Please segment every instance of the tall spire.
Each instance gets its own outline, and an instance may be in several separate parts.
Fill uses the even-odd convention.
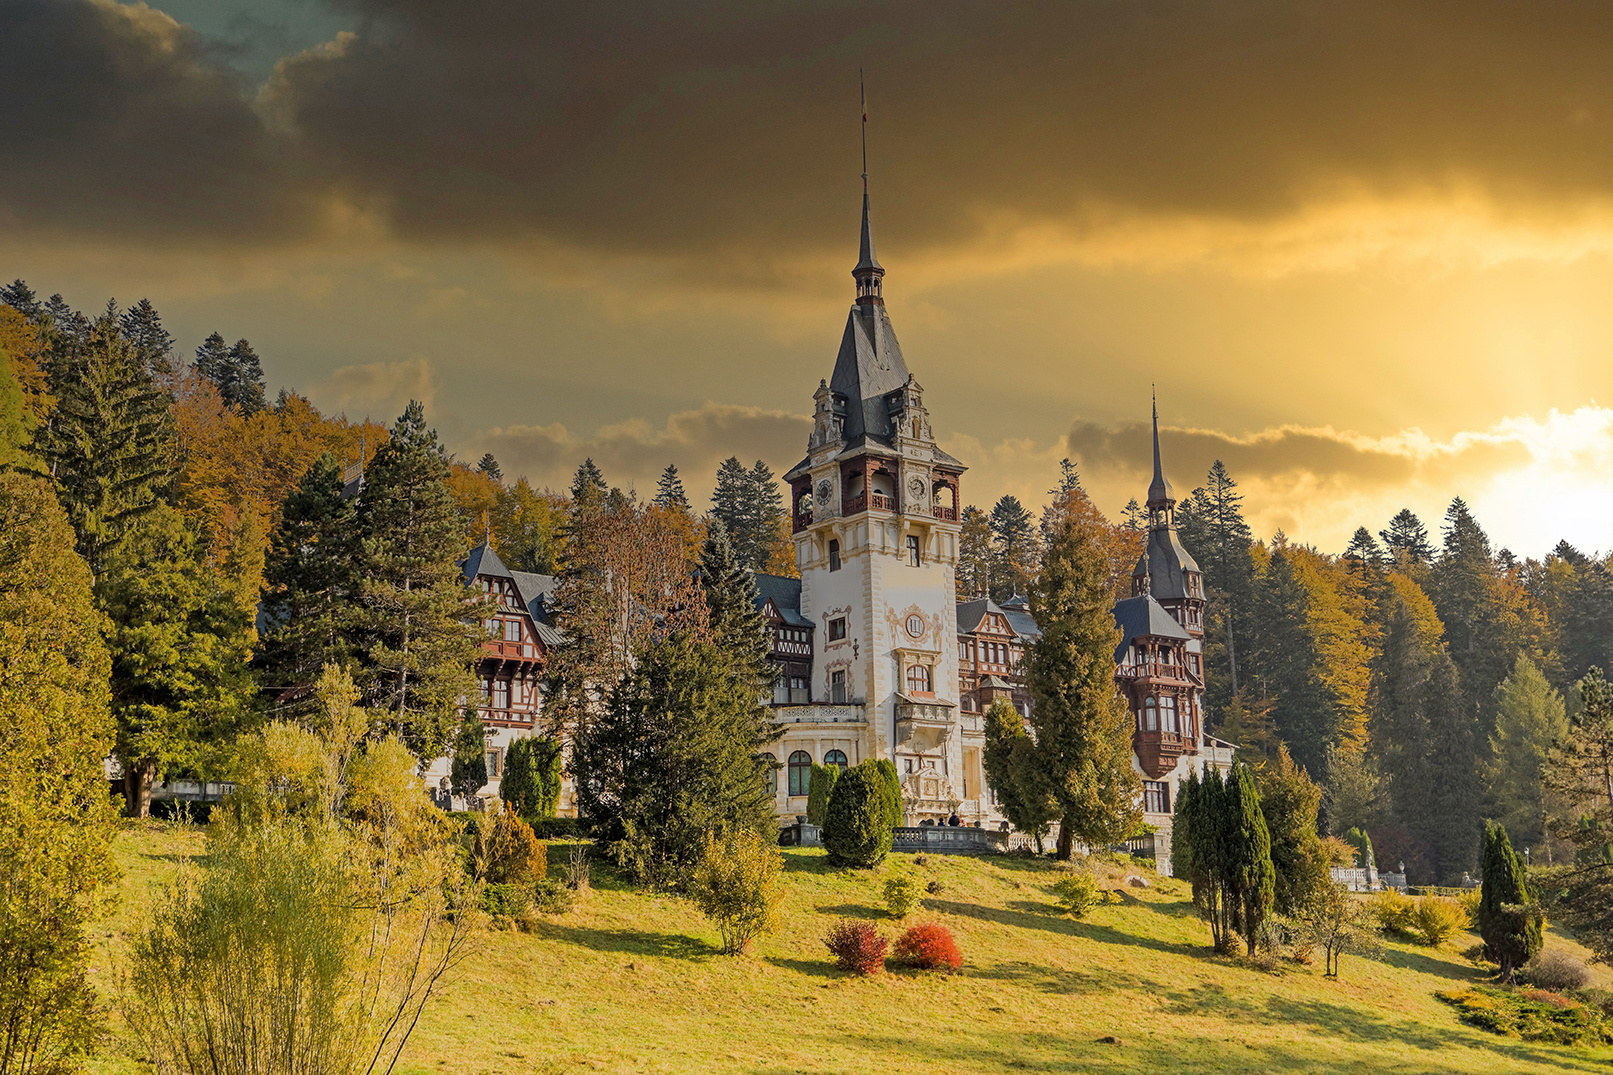
[[[1151,394],[1153,398],[1152,413],[1153,467],[1153,479],[1148,492],[1147,507],[1152,511],[1168,506],[1174,502],[1172,486],[1163,474],[1159,441],[1157,403],[1157,392],[1151,387]]]
[[[862,106],[861,122],[863,168],[862,172],[863,192],[859,261],[852,271],[857,285],[857,303],[862,304],[882,305],[881,279],[885,271],[876,258],[869,223],[869,196],[866,134],[868,118],[865,87],[860,70],[859,76]]]

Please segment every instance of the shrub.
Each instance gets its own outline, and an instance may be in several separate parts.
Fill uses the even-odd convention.
[[[836,780],[828,801],[823,830],[823,841],[832,864],[865,868],[877,866],[890,851],[894,831],[888,823],[888,784],[876,764],[869,760],[849,769]]]
[[[1436,947],[1453,935],[1467,927],[1468,917],[1466,909],[1455,898],[1439,896],[1427,896],[1417,901],[1411,920],[1412,927],[1421,934],[1425,944]]]
[[[1482,888],[1473,888],[1464,891],[1455,897],[1461,905],[1468,916],[1467,928],[1478,927],[1482,897]]]
[[[1587,987],[1591,980],[1591,973],[1584,962],[1568,953],[1553,949],[1539,952],[1519,970],[1521,977],[1533,986],[1546,990],[1569,991],[1581,990]]]
[[[1371,909],[1381,928],[1386,932],[1401,933],[1409,933],[1412,927],[1412,919],[1417,907],[1416,900],[1394,889],[1386,889],[1373,897],[1370,902]]]
[[[844,970],[863,975],[871,975],[882,969],[888,942],[871,923],[842,919],[824,937],[825,946],[835,955],[837,966]]]
[[[531,822],[535,834],[538,838],[547,840],[566,839],[575,839],[587,835],[586,827],[580,819],[564,817],[544,817]]]
[[[1082,872],[1071,874],[1061,879],[1051,887],[1060,907],[1067,913],[1077,918],[1084,917],[1098,901],[1099,889],[1095,878],[1089,873]]]
[[[555,739],[522,737],[513,741],[506,752],[499,794],[512,812],[531,823],[552,817],[558,804],[561,787],[561,748]]]
[[[890,878],[885,882],[883,893],[886,909],[894,918],[905,918],[920,904],[922,897],[922,889],[917,879],[906,875],[898,875]]]
[[[888,791],[887,806],[887,821],[892,829],[902,825],[904,820],[904,804],[900,778],[893,761],[886,759],[880,759],[876,763],[885,780]]]
[[[1520,991],[1468,986],[1436,993],[1437,998],[1456,1007],[1463,1022],[1504,1036],[1566,1045],[1606,1043],[1613,1040],[1613,1029],[1598,1006],[1584,1004],[1552,992],[1537,990]]]
[[[937,923],[922,923],[909,928],[898,940],[893,951],[893,958],[898,962],[923,969],[940,969],[955,971],[961,967],[962,957],[951,931]]]
[[[821,766],[813,762],[810,772],[808,793],[807,820],[809,824],[823,825],[828,804],[833,788],[840,774],[840,767],[833,765]]]
[[[547,876],[547,855],[545,846],[537,839],[530,825],[509,811],[477,820],[474,856],[479,877],[493,884],[511,884],[528,883]]]
[[[946,891],[946,885],[939,879],[931,879],[925,887],[926,891],[929,895],[940,895]]]
[[[572,910],[576,896],[575,892],[565,884],[557,880],[541,879],[532,885],[532,901],[536,910],[545,914],[556,915],[568,913]]]
[[[742,953],[756,935],[777,931],[783,894],[778,879],[784,863],[776,845],[754,830],[743,829],[727,832],[720,840],[708,831],[689,879],[688,893],[702,912],[718,925],[726,954]]]
[[[514,918],[533,905],[533,895],[530,889],[524,885],[509,883],[490,883],[482,890],[481,907],[484,912],[492,915]]]

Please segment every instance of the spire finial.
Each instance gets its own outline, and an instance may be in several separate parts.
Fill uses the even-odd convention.
[[[1152,414],[1153,477],[1149,489],[1147,506],[1152,513],[1173,503],[1172,488],[1168,480],[1164,477],[1160,449],[1157,404],[1157,388],[1151,384]]]
[[[852,273],[857,285],[857,300],[859,304],[882,304],[881,289],[881,278],[884,272],[875,255],[869,221],[869,196],[866,135],[868,118],[865,82],[860,68],[859,73],[859,84],[861,97],[862,167],[863,195],[859,260]]]

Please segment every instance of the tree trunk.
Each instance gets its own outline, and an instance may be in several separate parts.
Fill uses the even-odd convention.
[[[155,775],[155,765],[149,761],[137,764],[126,764],[124,775],[126,810],[127,816],[135,818],[147,818],[150,812],[151,793]]]
[[[1070,861],[1072,856],[1073,840],[1073,831],[1066,819],[1061,819],[1059,833],[1056,846],[1056,857],[1058,861]]]

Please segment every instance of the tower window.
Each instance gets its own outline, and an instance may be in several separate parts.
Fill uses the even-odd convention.
[[[837,670],[830,673],[830,692],[832,704],[846,704],[847,700],[846,679],[846,674],[844,670]]]
[[[828,544],[829,570],[834,571],[840,570],[841,566],[840,545],[838,540],[831,539]]]
[[[915,535],[909,535],[906,539],[906,544],[908,555],[909,565],[916,567],[921,565],[921,558],[919,538]]]
[[[844,640],[847,635],[847,620],[843,617],[837,617],[829,621],[828,628],[829,641]]]
[[[909,666],[907,674],[907,683],[910,692],[927,694],[931,692],[931,678],[928,666],[921,664],[914,664]]]

